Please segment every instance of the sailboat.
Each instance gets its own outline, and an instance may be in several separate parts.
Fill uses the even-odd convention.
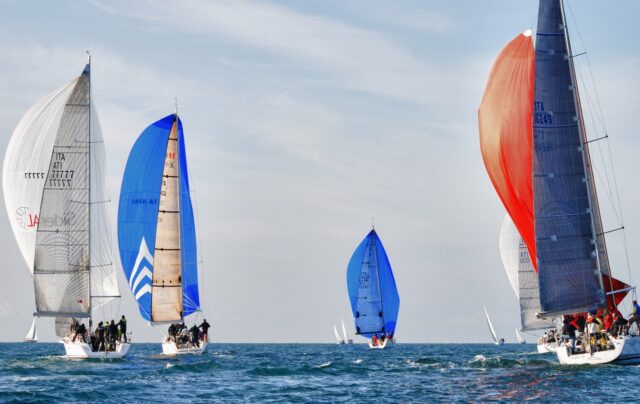
[[[130,344],[117,341],[104,350],[100,351],[100,341],[94,343],[76,334],[71,328],[81,324],[90,331],[101,306],[120,298],[112,256],[108,196],[103,138],[91,95],[90,60],[81,75],[38,101],[27,111],[14,131],[8,146],[4,161],[3,184],[5,203],[13,232],[23,257],[33,277],[36,307],[35,317],[55,318],[55,332],[63,344],[68,358],[121,358],[127,354]]]
[[[345,343],[349,344],[353,344],[353,339],[349,339],[347,333],[344,321],[341,317],[341,322],[343,334],[344,339]]]
[[[345,344],[345,340],[343,340],[338,332],[336,325],[334,324],[333,328],[335,337],[336,339],[337,344],[341,344],[339,345]]]
[[[548,319],[563,315],[599,311],[608,306],[614,310],[632,288],[611,276],[605,238],[589,151],[589,140],[586,133],[563,3],[559,0],[540,0],[535,51],[530,31],[520,34],[503,49],[494,63],[479,110],[480,141],[484,162],[493,184],[509,214],[526,244],[535,269],[538,274],[540,310],[537,316]],[[589,342],[574,350],[565,343],[555,350],[560,364],[640,364],[640,337],[620,333],[615,337],[609,335],[604,349],[597,349]]]
[[[36,327],[36,318],[34,317],[32,321],[31,326],[24,339],[23,342],[30,343],[36,343],[38,340],[37,332]]]
[[[555,336],[555,322],[536,317],[540,310],[540,306],[538,276],[533,267],[526,244],[520,235],[515,225],[508,214],[506,214],[501,227],[499,242],[500,251],[503,265],[511,286],[519,302],[521,318],[521,329],[528,332],[540,330],[549,330],[538,340],[537,349],[538,353],[554,353],[557,346]]]
[[[526,340],[523,337],[518,329],[519,328],[515,328],[515,333],[517,342],[520,344],[526,344]]]
[[[118,238],[122,267],[132,293],[138,305],[141,316],[153,325],[183,323],[186,317],[200,312],[195,224],[190,192],[183,128],[176,109],[176,112],[148,126],[137,139],[129,155],[122,182],[118,214]],[[170,335],[162,340],[162,352],[167,355],[202,353],[208,342],[205,338],[192,341]]]
[[[495,345],[503,345],[505,341],[504,340],[503,338],[498,338],[497,334],[491,321],[489,315],[485,306],[483,306],[487,323],[488,326],[493,340]]]
[[[373,228],[356,249],[353,254],[348,265],[347,274],[347,286],[356,328],[356,334],[371,339],[370,348],[383,349],[394,340],[396,325],[399,309],[399,297],[393,273],[385,250],[375,230]]]

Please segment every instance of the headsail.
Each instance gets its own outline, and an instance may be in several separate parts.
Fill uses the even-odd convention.
[[[580,312],[602,307],[606,301],[600,271],[608,273],[605,249],[595,248],[597,239],[604,246],[603,238],[597,236],[600,220],[595,197],[594,185],[588,158],[588,151],[579,104],[578,87],[574,74],[572,57],[561,0],[540,0],[537,33],[535,68],[535,83],[533,165],[534,211],[541,308],[548,316],[566,313]]]
[[[34,317],[32,321],[31,326],[29,330],[24,339],[25,342],[37,342],[38,338],[37,336],[36,323],[36,318]]]
[[[342,341],[337,329],[336,325],[334,323],[333,328],[335,337],[338,344],[342,343],[344,341]]]
[[[350,260],[347,272],[347,285],[356,327],[356,333],[370,338],[375,334],[389,333],[394,334],[399,310],[399,297],[394,278],[389,261],[383,246],[375,230],[371,230],[355,251]]]
[[[170,115],[154,123],[144,130],[131,150],[122,183],[118,216],[118,236],[122,266],[132,292],[138,304],[142,317],[147,320],[157,322],[178,321],[198,310],[200,305],[198,287],[195,227],[189,187],[182,123],[176,115]]]
[[[347,342],[348,340],[348,338],[346,328],[343,320],[341,317],[341,322],[343,334],[344,341]]]
[[[537,314],[541,311],[540,307],[538,277],[531,262],[527,247],[515,227],[508,214],[506,214],[501,228],[500,239],[500,250],[504,266],[515,294],[519,301],[521,318],[522,330],[535,330],[555,327],[551,321],[544,319],[538,318]]]

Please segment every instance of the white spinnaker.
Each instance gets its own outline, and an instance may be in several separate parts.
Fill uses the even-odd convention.
[[[499,340],[496,333],[492,323],[489,317],[486,307],[483,306],[487,322],[488,325],[493,338],[495,342],[498,342]]]
[[[113,252],[110,207],[111,203],[107,180],[106,160],[104,142],[95,105],[92,100],[91,105],[91,121],[90,182],[90,260],[92,309],[94,310],[109,301],[120,296],[118,287],[115,267],[113,261]]]
[[[179,174],[178,164],[179,160],[178,151],[178,127],[176,119],[171,129],[167,145],[159,205],[158,222],[156,230],[156,239],[154,257],[154,267],[152,283],[152,321],[157,322],[176,321],[182,319],[183,308],[182,303],[180,223],[179,184],[178,178]]]
[[[337,329],[337,328],[334,323],[333,330],[334,328],[334,334],[336,338],[337,343],[341,343],[342,341]]]
[[[503,220],[500,233],[499,242],[500,251],[503,264],[506,273],[510,284],[515,295],[519,298],[518,268],[521,237],[510,217],[507,213]]]
[[[49,165],[54,144],[66,102],[74,88],[78,79],[74,79],[67,84],[55,90],[35,103],[24,115],[16,127],[9,142],[5,156],[3,168],[3,190],[9,221],[19,248],[30,272],[33,273],[36,236],[36,219],[39,215],[43,189]]]

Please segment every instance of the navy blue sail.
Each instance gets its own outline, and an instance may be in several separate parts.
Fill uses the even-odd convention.
[[[541,310],[548,315],[579,312],[601,307],[605,302],[601,271],[608,273],[608,262],[602,236],[601,225],[582,117],[570,46],[566,29],[562,0],[541,0],[539,4],[535,66],[535,93],[533,119],[533,170],[534,212],[537,264],[539,276]]]
[[[347,286],[356,328],[356,333],[369,338],[374,335],[391,334],[395,333],[400,301],[393,273],[385,250],[375,230],[371,230],[355,251],[350,260],[347,272]]]
[[[118,215],[118,240],[122,267],[132,293],[138,304],[141,315],[146,320],[158,323],[179,321],[198,310],[200,305],[198,287],[197,257],[195,225],[189,186],[186,152],[182,124],[177,115],[173,114],[158,121],[146,128],[136,141],[129,155],[122,183]]]

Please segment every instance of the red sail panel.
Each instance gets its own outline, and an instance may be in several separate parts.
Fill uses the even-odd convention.
[[[533,214],[532,161],[532,150],[534,79],[534,67],[535,55],[531,35],[520,34],[501,51],[493,65],[478,113],[480,134],[480,144],[485,166],[496,191],[526,244],[535,267],[537,267]]]
[[[611,278],[607,275],[603,274],[602,278],[605,290],[608,293],[613,291],[617,291],[626,289],[631,286],[615,278],[611,277]],[[626,296],[629,291],[624,291],[611,295],[607,295],[607,303],[608,307],[614,306],[614,301],[616,308]]]

